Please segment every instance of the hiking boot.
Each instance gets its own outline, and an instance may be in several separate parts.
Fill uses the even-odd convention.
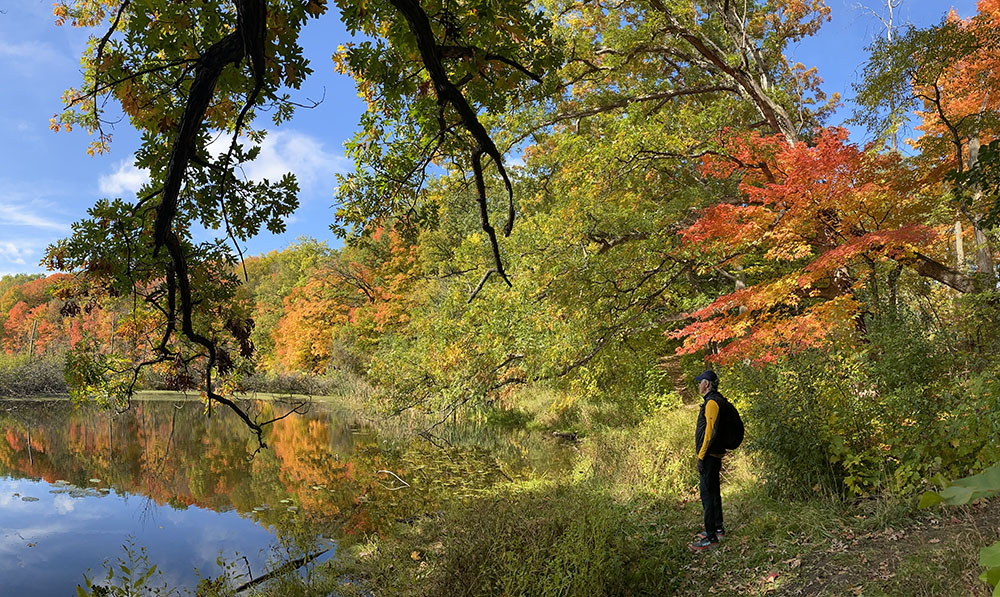
[[[696,540],[702,539],[706,539],[708,536],[704,530],[695,535]],[[725,532],[722,528],[716,531],[716,537],[721,540],[725,536]]]
[[[706,538],[702,538],[693,542],[688,545],[689,549],[698,552],[705,551],[718,548],[719,544],[718,539],[712,540]]]

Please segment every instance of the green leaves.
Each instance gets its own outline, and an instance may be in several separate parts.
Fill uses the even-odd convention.
[[[977,161],[968,169],[963,171],[955,170],[946,175],[946,180],[954,185],[956,199],[968,208],[974,208],[978,211],[982,210],[985,214],[979,225],[985,229],[995,228],[1000,221],[1000,140],[995,140],[980,148]],[[985,201],[985,205],[974,205],[977,193],[981,193]]]
[[[947,487],[939,492],[927,492],[922,495],[919,504],[919,508],[926,508],[942,503],[950,505],[964,505],[976,499],[993,497],[1000,494],[1000,462],[980,473],[957,480]],[[994,588],[993,596],[1000,596],[1000,541],[990,546],[981,548],[979,556],[979,564],[987,569],[979,578]]]
[[[356,163],[355,171],[341,177],[338,193],[340,204],[334,230],[343,235],[369,232],[397,209],[410,209],[420,201],[427,181],[444,167],[470,171],[469,154],[484,143],[467,128],[469,114],[460,111],[452,96],[459,92],[491,137],[502,132],[489,124],[499,122],[512,104],[525,105],[545,101],[555,88],[562,57],[561,45],[552,39],[550,16],[523,2],[495,3],[480,1],[454,6],[433,1],[420,6],[429,19],[433,49],[453,90],[449,96],[439,81],[432,81],[410,25],[389,1],[359,4],[340,2],[342,18],[349,31],[360,31],[375,39],[339,47],[333,59],[339,71],[349,73],[356,79],[360,96],[368,103],[368,111],[361,117],[361,129],[348,144],[348,154]],[[502,146],[499,154],[505,154],[510,147]]]
[[[911,26],[896,35],[892,42],[879,38],[869,47],[870,57],[863,70],[862,81],[856,85],[858,109],[853,120],[866,125],[870,131],[883,139],[891,137],[904,124],[908,113],[923,106],[921,87],[938,82],[950,65],[974,52],[976,39],[955,21],[943,21],[940,25],[919,30]]]
[[[918,503],[918,508],[925,509],[939,504],[943,502],[943,498],[936,492],[932,491],[926,491],[921,496]]]
[[[994,588],[993,593],[994,597],[1000,596],[1000,541],[991,546],[985,547],[980,550],[979,559],[979,565],[988,568],[979,578]]]
[[[981,473],[956,480],[944,489],[938,492],[926,492],[920,497],[919,508],[925,508],[942,503],[949,505],[963,505],[977,499],[992,497],[1000,494],[1000,461]]]

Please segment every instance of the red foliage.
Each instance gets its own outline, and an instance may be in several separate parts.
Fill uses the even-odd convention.
[[[813,143],[788,143],[783,137],[748,134],[726,140],[727,157],[715,156],[703,163],[703,172],[716,177],[741,173],[738,202],[714,205],[702,210],[697,221],[680,233],[695,258],[715,260],[715,266],[739,266],[753,259],[751,285],[720,297],[691,315],[694,321],[670,335],[685,340],[678,352],[689,353],[715,347],[719,351],[708,358],[724,362],[746,358],[764,364],[791,352],[819,346],[835,335],[852,329],[859,304],[854,294],[866,284],[852,270],[910,254],[915,250],[928,251],[936,237],[935,231],[922,223],[927,219],[914,195],[919,182],[896,154],[882,154],[848,143],[845,129],[819,130]]]

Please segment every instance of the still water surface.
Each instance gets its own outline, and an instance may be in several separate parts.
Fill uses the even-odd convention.
[[[122,546],[130,541],[143,548],[169,586],[193,588],[199,578],[220,575],[217,559],[240,562],[232,571],[256,578],[288,552],[293,537],[308,537],[311,544],[325,546],[373,531],[389,532],[396,523],[439,511],[448,501],[476,495],[498,481],[533,471],[563,469],[571,457],[571,449],[527,434],[505,434],[474,427],[440,429],[436,436],[420,436],[402,423],[376,429],[327,404],[313,403],[306,414],[288,416],[267,429],[267,448],[256,452],[257,442],[238,419],[220,408],[207,418],[199,401],[137,400],[124,414],[76,407],[67,401],[0,401],[0,592],[4,595],[71,595],[86,573],[103,578],[105,562],[124,556]],[[247,403],[264,418],[285,412],[287,405],[269,402]]]

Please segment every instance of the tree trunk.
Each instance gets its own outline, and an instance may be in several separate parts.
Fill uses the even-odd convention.
[[[933,279],[963,293],[968,293],[976,290],[973,278],[950,268],[922,254],[915,252],[909,256],[895,258],[897,262],[912,268],[919,275]]]
[[[28,349],[27,353],[28,355],[28,359],[31,360],[33,353],[33,347],[36,330],[37,324],[37,320],[32,320],[32,328],[29,337]]]
[[[112,317],[110,336],[109,343],[109,354],[114,355],[114,344],[116,328],[117,318],[117,314],[113,312]]]
[[[988,280],[992,281],[995,275],[992,251],[989,241],[980,226],[981,216],[975,212],[967,214],[973,226],[975,243],[977,272],[986,275]],[[980,141],[977,135],[969,140],[969,156],[968,165],[970,170],[975,167],[978,162],[978,155],[980,147]],[[973,194],[973,206],[978,205],[982,197],[981,189],[976,189]]]
[[[954,226],[956,261],[956,270],[964,273],[967,270],[965,260],[963,237],[963,229],[961,221],[962,220],[956,219]]]
[[[721,47],[698,31],[686,28],[671,9],[661,0],[651,0],[651,5],[664,16],[667,22],[667,31],[676,35],[692,46],[696,52],[730,78],[753,103],[773,132],[783,135],[790,144],[797,143],[797,129],[785,108],[767,93],[768,82],[766,65],[759,65],[758,70],[750,66],[742,67],[733,65],[727,55],[727,49]],[[756,49],[743,38],[733,39],[734,46],[746,52],[755,53]]]
[[[889,293],[889,306],[894,316],[898,311],[898,280],[902,272],[903,264],[900,263],[891,271],[888,277]]]
[[[736,279],[734,283],[734,290],[738,291],[746,288],[745,275],[742,266],[736,266]],[[739,310],[740,314],[745,312],[749,309],[744,305],[740,305]]]

